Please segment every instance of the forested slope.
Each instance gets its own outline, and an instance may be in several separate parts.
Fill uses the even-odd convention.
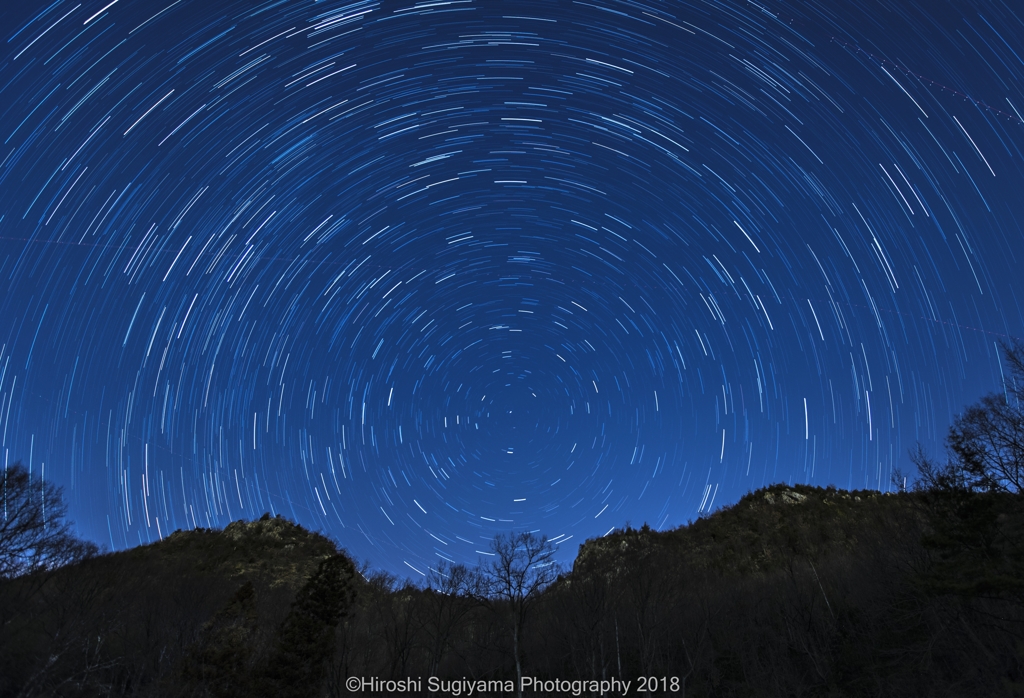
[[[401,581],[386,573],[357,570],[334,542],[277,517],[232,524],[223,531],[178,531],[162,542],[8,580],[0,588],[0,695],[145,696],[348,695],[343,679],[352,676],[391,678],[426,677],[515,679],[513,611],[520,609],[523,675],[574,680],[616,677],[636,681],[638,676],[677,677],[680,696],[866,695],[929,696],[1011,695],[1021,687],[1024,505],[1019,494],[935,491],[887,494],[777,485],[750,493],[734,505],[671,531],[626,528],[581,545],[573,567],[521,604],[496,592],[494,568],[442,565],[424,582]]]

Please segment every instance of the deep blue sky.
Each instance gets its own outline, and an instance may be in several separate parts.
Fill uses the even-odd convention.
[[[496,532],[525,528],[554,537],[569,560],[581,541],[627,523],[670,528],[777,481],[884,489],[916,441],[936,453],[951,419],[965,404],[1001,386],[998,342],[1023,334],[1021,302],[1024,27],[1011,2],[689,2],[448,0],[435,2],[61,0],[54,3],[3,3],[0,51],[0,449],[5,463],[21,460],[64,488],[81,532],[115,550],[155,540],[178,528],[219,526],[271,510],[330,534],[363,561],[414,578],[440,558],[474,562]]]

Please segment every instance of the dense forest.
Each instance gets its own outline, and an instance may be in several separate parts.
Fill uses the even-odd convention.
[[[23,466],[10,468],[3,482],[5,517],[0,528],[0,696],[337,696],[353,694],[478,695],[555,694],[535,681],[561,680],[561,694],[601,695],[601,681],[630,681],[628,695],[753,696],[987,696],[1024,694],[1024,432],[1023,392],[1006,391],[966,409],[949,430],[947,460],[937,463],[918,450],[916,482],[908,489],[898,473],[891,493],[779,484],[750,493],[734,504],[671,531],[627,527],[582,544],[571,569],[558,568],[552,543],[533,534],[513,532],[493,539],[492,554],[476,568],[442,563],[416,583],[359,565],[334,541],[277,516],[233,523],[222,530],[177,531],[158,543],[108,555],[75,538],[57,488],[34,481]],[[1006,355],[1017,386],[1024,386],[1024,352],[1016,345]],[[50,500],[48,519],[40,518],[40,487]],[[352,677],[377,681],[352,691]],[[619,683],[604,695],[627,695]]]
[[[638,677],[676,677],[679,696],[870,695],[929,696],[1011,695],[1023,689],[1021,623],[1024,619],[1024,507],[1018,494],[911,492],[888,495],[780,485],[750,493],[736,504],[671,532],[627,528],[582,545],[571,570],[528,566],[527,551],[542,559],[551,549],[541,538],[505,537],[507,568],[442,566],[424,583],[401,582],[389,573],[360,570],[333,542],[279,517],[232,524],[223,530],[178,531],[159,543],[7,579],[0,588],[0,696],[347,696],[346,677],[422,678],[422,695],[428,694],[427,678],[516,681],[518,661],[524,676],[569,680],[630,679],[635,693]]]

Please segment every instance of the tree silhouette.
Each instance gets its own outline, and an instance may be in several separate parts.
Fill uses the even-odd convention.
[[[54,484],[32,477],[23,464],[18,462],[0,472],[0,579],[16,577],[38,570],[55,568],[94,555],[98,549],[95,544],[81,540],[74,535],[71,523],[66,519],[67,511],[62,489]]]
[[[491,548],[495,558],[483,569],[487,594],[484,600],[505,617],[510,627],[517,680],[517,696],[522,697],[522,673],[521,650],[523,629],[529,614],[542,591],[558,578],[559,569],[553,558],[555,547],[544,535],[540,537],[530,532],[512,533],[497,535],[492,542]]]
[[[250,662],[257,628],[257,615],[255,605],[255,591],[252,582],[246,582],[236,592],[226,606],[216,613],[204,627],[199,642],[191,649],[184,662],[181,678],[201,695],[208,695],[214,698],[241,698],[252,694]]]
[[[987,395],[954,420],[946,439],[947,461],[941,465],[930,459],[919,446],[912,456],[920,476],[915,488],[923,494],[924,511],[929,529],[923,543],[936,554],[932,567],[922,577],[926,588],[934,594],[954,596],[973,605],[1008,599],[1020,610],[1024,610],[1024,493],[1024,344],[1016,340],[1003,346],[1005,362],[1009,370],[1004,392]]]
[[[1024,352],[1024,343],[1016,340],[1003,346],[1004,356],[1010,375],[1002,394],[995,393],[985,396],[977,403],[968,407],[953,423],[946,437],[947,459],[946,465],[940,465],[929,458],[919,446],[911,456],[919,471],[919,488],[935,490],[958,490],[972,492],[986,492],[1021,493],[1024,489]]]
[[[424,607],[424,624],[430,656],[429,665],[431,675],[438,675],[443,660],[451,645],[453,637],[473,607],[469,600],[480,587],[480,578],[477,573],[464,565],[451,563],[443,559],[437,563],[436,569],[431,569],[427,577],[427,584],[422,600]]]
[[[345,616],[355,597],[354,577],[357,571],[348,556],[339,554],[326,558],[298,593],[290,611],[280,629],[277,649],[269,661],[262,686],[266,694],[280,698],[301,698],[318,695],[326,674],[327,663],[334,653],[336,628],[341,619]]]

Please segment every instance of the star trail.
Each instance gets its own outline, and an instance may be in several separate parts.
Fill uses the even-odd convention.
[[[567,561],[582,541],[626,524],[675,527],[763,485],[781,481],[885,490],[916,442],[937,453],[951,417],[984,392],[1003,390],[999,343],[1024,333],[1021,309],[1024,23],[1005,2],[704,2],[444,0],[424,2],[61,0],[4,4],[0,27],[0,451],[63,486],[81,532],[113,550],[158,540],[176,529],[219,526],[269,510],[331,535],[357,557],[402,575],[423,572],[441,558],[474,563],[499,531],[535,530],[555,540]]]

